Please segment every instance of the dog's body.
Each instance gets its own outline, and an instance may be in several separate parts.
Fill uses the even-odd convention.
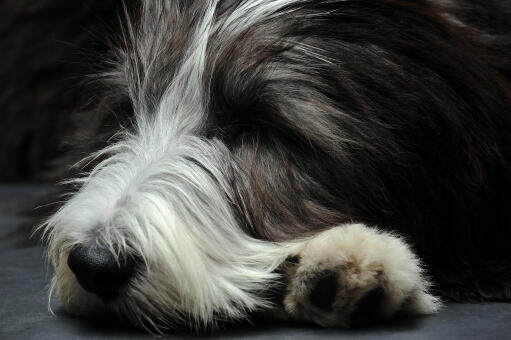
[[[511,300],[511,252],[507,249],[511,236],[511,112],[511,15],[509,2],[429,1],[210,0],[206,1],[149,1],[126,16],[137,17],[126,22],[115,63],[102,77],[106,90],[97,111],[108,118],[113,112],[122,122],[105,133],[116,137],[91,158],[91,171],[73,181],[81,187],[46,224],[51,258],[56,269],[54,287],[70,312],[87,315],[106,309],[128,318],[138,325],[152,329],[192,321],[204,327],[218,320],[243,318],[252,310],[269,309],[287,317],[329,325],[349,326],[358,317],[390,318],[397,312],[434,313],[439,301],[427,292],[429,286],[416,255],[423,260],[441,295],[460,300]],[[496,22],[472,20],[482,7]],[[272,302],[270,295],[284,282],[283,295]]]

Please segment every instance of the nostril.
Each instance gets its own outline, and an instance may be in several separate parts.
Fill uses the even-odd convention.
[[[95,244],[90,246],[82,245],[77,245],[72,248],[68,257],[68,266],[75,275],[78,281],[83,288],[104,298],[115,296],[121,287],[133,274],[135,267],[135,263],[132,257],[120,255],[117,259],[109,249]]]

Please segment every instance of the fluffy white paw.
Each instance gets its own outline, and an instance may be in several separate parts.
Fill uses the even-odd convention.
[[[440,306],[439,300],[427,292],[429,284],[423,273],[418,259],[400,237],[358,224],[349,224],[328,230],[305,242],[299,251],[283,263],[282,269],[287,285],[283,303],[285,311],[293,319],[314,322],[322,326],[333,326],[348,327],[357,324],[390,318],[399,312],[411,314],[428,314],[437,311]]]

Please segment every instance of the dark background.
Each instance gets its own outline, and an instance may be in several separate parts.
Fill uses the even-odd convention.
[[[6,182],[34,180],[39,181],[51,181],[66,175],[70,163],[58,161],[66,150],[66,141],[73,132],[69,123],[74,111],[87,109],[98,99],[94,97],[93,87],[86,84],[87,76],[95,72],[99,60],[108,47],[109,37],[114,36],[119,26],[118,14],[123,2],[108,0],[97,1],[87,0],[74,1],[64,0],[0,0],[0,181]]]

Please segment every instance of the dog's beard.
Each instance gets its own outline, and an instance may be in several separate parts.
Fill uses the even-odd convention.
[[[118,151],[102,162],[88,175],[75,181],[83,186],[45,225],[50,248],[49,255],[56,271],[52,287],[70,313],[90,314],[106,308],[129,318],[136,324],[153,329],[174,324],[195,322],[204,325],[214,322],[213,317],[239,319],[248,312],[268,305],[267,301],[254,294],[264,290],[275,277],[274,270],[280,262],[279,247],[250,238],[241,231],[233,213],[232,189],[226,176],[233,169],[228,150],[218,141],[206,141],[196,137],[183,136],[158,155],[148,154],[150,147],[135,139],[123,141],[110,147],[110,151]],[[122,253],[139,259],[136,273],[115,299],[104,301],[81,288],[66,262],[70,250],[74,245],[100,243],[117,256]]]

